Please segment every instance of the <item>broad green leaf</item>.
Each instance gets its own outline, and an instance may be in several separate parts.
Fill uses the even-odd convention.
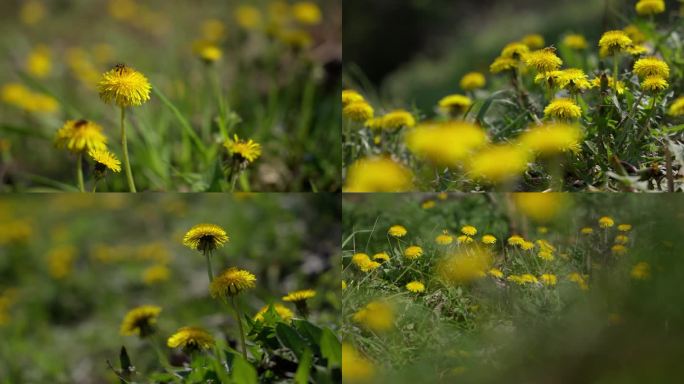
[[[278,323],[276,326],[276,334],[278,339],[282,345],[292,350],[299,359],[306,348],[306,343],[298,334],[294,329],[287,325],[283,323]]]
[[[295,374],[295,383],[300,384],[307,384],[308,382],[312,361],[313,355],[311,351],[307,349],[304,353],[300,360],[299,365]]]
[[[324,358],[328,360],[328,366],[340,366],[342,362],[341,349],[341,343],[333,332],[329,328],[324,328],[321,337],[320,345],[321,353]]]
[[[247,361],[240,355],[236,355],[234,359],[233,365],[233,369],[232,378],[236,384],[257,384],[257,373],[255,368]]]

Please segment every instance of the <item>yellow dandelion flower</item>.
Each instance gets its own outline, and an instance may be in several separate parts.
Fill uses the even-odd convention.
[[[641,88],[645,91],[655,93],[662,91],[669,87],[668,81],[663,78],[656,76],[649,76],[644,79],[641,83]]]
[[[393,306],[387,302],[379,300],[376,300],[369,303],[353,315],[353,320],[371,331],[380,332],[388,331],[394,328],[395,311]]]
[[[504,275],[502,271],[500,269],[496,268],[492,268],[486,273],[493,277],[500,279],[504,277]]]
[[[576,50],[583,50],[587,48],[588,44],[585,37],[579,34],[570,34],[565,36],[563,40],[563,44],[569,48]]]
[[[668,114],[672,116],[680,116],[684,115],[684,96],[681,96],[672,102],[668,111]]]
[[[507,239],[507,243],[512,246],[521,246],[525,243],[525,239],[522,237],[518,235],[512,235]]]
[[[555,49],[551,48],[544,48],[544,49],[533,51],[525,56],[525,62],[527,66],[534,68],[538,73],[543,73],[559,69],[563,62],[555,53]]]
[[[550,286],[555,286],[557,283],[557,279],[556,275],[552,274],[543,274],[539,277],[543,285]]]
[[[75,247],[68,245],[63,245],[50,250],[47,255],[49,272],[51,276],[57,279],[62,279],[66,277],[70,274],[77,255]]]
[[[162,311],[161,307],[152,305],[143,305],[135,308],[129,311],[125,316],[120,328],[121,335],[126,336],[138,335],[142,338],[149,336],[155,332],[155,325],[160,312]]]
[[[410,128],[415,126],[416,122],[414,118],[411,113],[402,109],[400,109],[389,112],[382,117],[379,122],[380,127],[387,130],[398,129],[396,128],[406,127]]]
[[[465,91],[471,91],[477,89],[483,88],[486,84],[486,79],[483,73],[477,72],[469,72],[462,77],[459,84],[461,88]]]
[[[405,285],[406,289],[411,292],[416,293],[421,293],[425,291],[425,287],[423,283],[418,281],[411,281]]]
[[[352,383],[372,382],[375,375],[375,367],[372,362],[360,354],[354,347],[347,343],[342,343],[342,375],[345,379],[345,381]]]
[[[348,89],[344,89],[346,90],[343,90],[341,95],[342,105],[346,106],[351,103],[356,102],[360,102],[365,101],[364,97],[358,92],[354,90]]]
[[[461,228],[461,232],[466,235],[470,236],[474,236],[477,234],[477,230],[474,226],[468,225],[466,225]]]
[[[108,72],[104,73],[101,80],[98,85],[98,89],[101,99],[106,103],[114,103],[121,107],[132,106],[139,106],[150,99],[151,84],[143,74],[124,64],[118,64]]]
[[[640,44],[646,41],[646,37],[644,33],[636,26],[632,24],[630,24],[623,29],[623,32],[631,39],[634,44]]]
[[[121,171],[121,163],[118,159],[113,153],[106,149],[90,149],[88,153],[91,158],[95,161],[95,170],[97,174],[102,174],[108,169],[112,171],[117,173]]]
[[[559,81],[564,71],[559,70],[547,71],[549,72],[540,73],[536,75],[534,81],[539,84],[544,84],[550,88],[555,88],[559,87]]]
[[[239,269],[235,267],[232,267],[225,270],[211,282],[209,289],[210,289],[210,293],[213,298],[226,298],[235,296],[247,289],[250,289],[255,287],[256,276],[248,271]]]
[[[301,290],[290,292],[281,299],[284,301],[297,303],[295,302],[305,301],[312,298],[316,296],[316,291],[309,289]]]
[[[167,346],[170,348],[180,348],[188,351],[209,349],[214,346],[215,342],[213,337],[204,329],[197,327],[182,327],[167,339]]]
[[[510,275],[505,279],[508,281],[521,285],[523,284],[523,282],[520,275]]]
[[[521,42],[513,42],[506,45],[502,50],[499,58],[506,59],[513,59],[517,66],[517,61],[525,57],[530,51],[530,47],[525,44]]]
[[[554,259],[553,253],[546,250],[542,250],[538,252],[537,256],[541,259],[547,261],[553,261]]]
[[[374,110],[372,106],[364,100],[352,102],[343,107],[343,116],[348,119],[353,121],[360,122],[364,122],[374,117]]]
[[[226,35],[226,27],[224,23],[220,20],[215,18],[204,20],[201,26],[201,31],[202,35],[206,40],[214,42],[218,42],[222,40]]]
[[[652,15],[659,14],[665,12],[665,4],[664,0],[639,0],[635,7],[637,14],[644,16],[645,15]]]
[[[194,226],[184,235],[183,243],[186,247],[203,252],[210,252],[222,246],[229,241],[229,237],[225,230],[218,225],[202,223]]]
[[[154,265],[149,267],[143,271],[142,279],[145,284],[149,285],[153,285],[168,280],[170,276],[170,272],[169,268],[164,265],[158,264],[160,265]]]
[[[611,247],[611,252],[616,255],[620,256],[626,254],[627,252],[627,248],[622,244],[616,244]]]
[[[490,73],[497,74],[505,71],[512,70],[518,68],[519,63],[516,59],[504,57],[497,57],[490,66]]]
[[[612,56],[617,54],[623,52],[633,44],[633,42],[625,32],[620,30],[612,30],[604,33],[600,39],[598,44],[604,56]]]
[[[537,49],[541,48],[545,46],[545,41],[543,36],[539,34],[531,34],[524,36],[520,41],[531,49]]]
[[[614,242],[617,244],[621,244],[623,245],[628,243],[629,241],[629,240],[628,236],[624,235],[619,235],[615,237]]]
[[[575,68],[568,68],[570,69],[561,70],[560,75],[558,79],[558,87],[569,90],[572,93],[576,93],[583,90],[587,89],[591,87],[591,85],[586,75],[583,70]]]
[[[352,263],[358,267],[362,272],[369,272],[374,270],[380,267],[382,265],[379,263],[371,260],[367,254],[363,253],[357,253],[352,256]]]
[[[20,12],[19,17],[22,23],[29,25],[34,25],[43,20],[47,13],[47,11],[43,1],[35,0],[30,0],[23,2]]]
[[[495,244],[497,240],[495,236],[491,235],[487,234],[489,235],[484,235],[481,240],[482,242],[483,243],[489,245]]]
[[[580,274],[576,272],[571,272],[567,277],[568,280],[575,283],[579,286],[580,289],[585,291],[589,289],[589,287],[586,280],[586,276]]]
[[[634,265],[630,273],[631,277],[636,280],[645,280],[649,279],[651,274],[651,270],[650,265],[646,262],[639,262]]]
[[[30,53],[26,60],[26,68],[28,73],[37,78],[46,78],[50,73],[52,69],[52,56],[49,47],[45,45],[37,45]]]
[[[438,199],[443,201],[447,199],[448,197],[448,193],[446,192],[439,192],[437,195],[437,197]]]
[[[400,225],[394,225],[389,228],[387,233],[391,236],[394,237],[401,237],[406,236],[407,232],[406,228]]]
[[[220,60],[222,56],[222,52],[220,48],[215,45],[211,44],[209,45],[205,45],[198,50],[198,56],[206,63],[210,64]]]
[[[438,235],[435,239],[435,242],[440,245],[448,245],[452,243],[453,241],[453,237],[449,234],[447,230],[444,230],[442,234]]]
[[[538,279],[533,275],[528,273],[520,276],[520,279],[521,283],[526,284],[524,283],[533,284],[537,284],[539,283]]]
[[[423,254],[423,250],[422,248],[418,246],[413,245],[408,247],[404,250],[404,255],[407,259],[412,260],[416,259],[422,256]]]
[[[55,138],[55,143],[58,148],[65,148],[72,152],[80,152],[92,150],[106,150],[107,137],[102,132],[102,127],[95,123],[85,120],[68,120],[57,132]]]
[[[247,161],[248,163],[252,163],[261,156],[261,145],[251,139],[247,140],[240,140],[235,133],[233,139],[227,139],[223,144],[229,153],[231,155],[241,161]]]
[[[467,235],[461,235],[457,237],[457,243],[460,244],[469,244],[474,242],[473,238]]]
[[[436,206],[436,202],[433,200],[426,200],[421,204],[421,208],[424,209],[430,209],[435,207]]]
[[[371,157],[358,160],[353,164],[348,169],[344,192],[402,192],[410,190],[413,188],[412,180],[413,176],[410,170],[404,166],[388,158],[380,157]]]
[[[545,117],[554,118],[568,120],[576,119],[581,117],[582,111],[580,107],[571,99],[567,98],[554,99],[544,110]]]
[[[541,239],[536,241],[536,245],[543,251],[551,252],[555,252],[556,250],[548,241]]]
[[[476,249],[460,250],[455,253],[448,255],[437,263],[437,273],[445,282],[453,284],[466,284],[478,279],[486,277],[486,272],[491,269],[492,256],[487,250],[475,248]]]
[[[633,67],[633,71],[641,78],[645,78],[651,76],[655,76],[663,78],[668,78],[670,73],[669,65],[660,59],[656,57],[645,57],[636,61]]]
[[[604,216],[600,218],[598,222],[600,227],[602,228],[606,228],[613,227],[614,225],[614,221],[611,217],[605,216]]]
[[[511,145],[501,144],[503,145],[493,145],[479,152],[472,156],[467,167],[473,178],[482,181],[496,183],[502,183],[514,180],[518,177],[527,169],[529,157],[528,151],[520,147]]]
[[[612,89],[616,91],[618,95],[622,95],[625,91],[625,84],[621,81],[617,81],[617,88],[615,81],[613,77],[606,77],[606,87]],[[592,88],[601,88],[601,77],[597,77],[589,81]]]
[[[452,122],[430,123],[421,124],[405,134],[405,142],[408,148],[415,156],[426,159],[431,163],[438,166],[456,167],[469,157],[473,152],[487,143],[487,135],[479,126],[470,123],[461,121],[450,121]]]
[[[593,234],[594,231],[593,228],[589,227],[583,227],[582,229],[581,227],[580,233],[585,235],[589,235]]]
[[[519,141],[522,146],[535,153],[545,156],[570,151],[575,153],[579,152],[581,143],[584,135],[581,129],[578,126],[555,123],[551,123],[540,126],[535,126],[525,132],[519,137]]]
[[[618,228],[619,231],[623,232],[627,232],[631,231],[632,227],[632,225],[630,224],[619,224],[617,228]]]
[[[390,256],[386,252],[382,251],[384,252],[380,252],[373,255],[373,260],[376,260],[380,262],[387,262],[390,260]]]
[[[549,231],[548,227],[540,226],[541,227],[537,227],[537,232],[540,234],[547,234]]]
[[[522,250],[529,251],[534,249],[535,248],[535,244],[533,242],[529,241],[524,241],[519,245]]]
[[[341,288],[343,291],[347,289],[347,283],[344,279],[343,281],[342,279]]]
[[[264,321],[265,319],[264,315],[268,312],[269,308],[272,306],[274,310],[281,319],[285,322],[290,322],[294,316],[294,313],[290,309],[283,305],[279,303],[275,303],[273,304],[267,305],[263,307],[258,311],[254,317],[254,321]]]
[[[438,103],[439,109],[446,113],[456,116],[465,113],[468,108],[472,105],[472,100],[468,97],[464,95],[457,94],[454,94],[443,97]]]
[[[638,45],[632,44],[634,45],[629,46],[626,50],[627,53],[633,56],[639,56],[645,54],[649,52],[649,48],[647,46],[643,45]]]
[[[297,22],[306,25],[315,25],[320,23],[322,19],[322,14],[320,9],[316,3],[308,1],[301,1],[292,5],[291,11],[294,18]]]
[[[261,27],[262,23],[262,16],[260,11],[257,7],[248,5],[242,5],[237,7],[234,16],[237,23],[240,27],[246,30],[255,30]]]

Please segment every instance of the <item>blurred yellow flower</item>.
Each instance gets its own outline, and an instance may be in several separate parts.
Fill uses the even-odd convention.
[[[101,99],[106,103],[114,103],[120,107],[133,106],[139,106],[150,99],[151,84],[143,74],[124,64],[119,64],[101,76],[102,78],[98,85],[98,89]]]
[[[352,256],[352,263],[358,267],[362,272],[369,272],[374,270],[381,266],[379,262],[372,261],[368,255],[364,253],[357,253]]]
[[[543,73],[559,69],[563,62],[555,53],[555,49],[551,48],[545,48],[539,50],[533,51],[525,56],[525,62],[527,66],[534,68],[538,73]]]
[[[290,292],[285,296],[281,300],[288,302],[294,302],[294,303],[308,300],[316,296],[316,291],[309,289],[301,290]]]
[[[224,23],[220,20],[215,18],[211,18],[204,21],[201,25],[201,31],[203,38],[209,41],[217,43],[221,41],[226,35],[226,28]]]
[[[353,320],[369,330],[377,332],[383,332],[388,331],[394,328],[395,311],[393,305],[388,302],[380,300],[373,300],[353,315]]]
[[[530,47],[525,44],[521,42],[513,42],[508,44],[502,49],[499,59],[511,59],[517,64],[517,60],[523,59],[530,51]]]
[[[437,267],[437,272],[440,277],[447,282],[453,284],[466,284],[486,276],[486,272],[490,270],[492,259],[491,255],[485,250],[478,248],[473,248],[466,250],[461,250],[446,257],[438,262]]]
[[[214,224],[201,223],[194,226],[189,230],[186,233],[183,238],[183,245],[189,248],[203,252],[210,252],[222,246],[229,241],[229,236],[223,228]]]
[[[625,91],[625,84],[621,81],[617,81],[617,88],[615,85],[615,81],[613,77],[606,77],[606,87],[612,89],[616,91],[618,95],[622,95]],[[589,81],[592,88],[601,88],[601,77],[597,77]]]
[[[120,330],[121,335],[128,336],[138,335],[142,338],[149,336],[155,332],[155,327],[159,314],[162,310],[161,307],[152,305],[143,305],[135,308],[129,311],[125,316],[122,322]]]
[[[611,251],[614,255],[618,255],[619,256],[624,255],[627,253],[627,249],[624,245],[620,244],[616,244],[611,247]]]
[[[414,118],[410,112],[401,109],[391,111],[384,115],[380,118],[379,123],[380,127],[384,129],[389,130],[405,127],[410,128],[415,126],[416,122]]]
[[[463,121],[449,121],[451,122],[429,123],[421,124],[406,133],[405,142],[409,150],[416,156],[427,160],[435,165],[451,167],[456,167],[469,157],[476,150],[486,144],[487,140],[486,134],[479,126]]]
[[[584,227],[580,230],[581,234],[588,235],[592,234],[594,232],[593,228],[589,227]]]
[[[653,15],[665,12],[665,4],[664,0],[639,0],[635,6],[636,12],[640,15]]]
[[[668,114],[672,116],[680,116],[684,115],[684,96],[680,96],[670,104],[670,107],[668,111]]]
[[[483,73],[477,72],[469,72],[462,77],[459,84],[461,88],[465,91],[471,91],[477,89],[483,88],[486,84],[486,79]]]
[[[579,118],[582,114],[582,110],[572,99],[568,98],[562,98],[553,100],[544,110],[545,117],[560,119],[565,120],[570,120]]]
[[[477,230],[474,226],[468,225],[466,225],[461,227],[461,232],[466,235],[470,236],[474,236],[477,234]]]
[[[457,237],[457,243],[460,244],[469,244],[474,242],[473,238],[467,235],[461,235]]]
[[[199,57],[206,63],[210,64],[215,62],[221,59],[222,55],[221,49],[214,45],[204,45],[198,52]]]
[[[584,135],[581,128],[577,126],[558,123],[550,123],[539,126],[533,126],[519,137],[519,141],[522,146],[537,154],[544,155],[552,155],[570,151],[576,153],[580,151],[580,146]]]
[[[468,97],[463,95],[458,94],[454,94],[443,97],[438,104],[440,110],[452,116],[457,116],[465,113],[472,104],[472,100]]]
[[[481,240],[482,242],[483,243],[489,245],[495,244],[497,240],[495,236],[491,235],[487,234],[489,235],[484,235]]]
[[[528,163],[530,159],[528,151],[518,146],[503,144],[498,145],[493,145],[475,154],[471,158],[467,168],[473,178],[484,182],[501,183],[511,181],[521,176],[523,172],[527,169]]]
[[[315,25],[320,23],[322,19],[322,14],[320,9],[316,3],[308,1],[301,1],[293,4],[291,9],[294,19],[298,22],[305,25]]]
[[[537,255],[540,259],[547,261],[553,261],[554,259],[553,253],[546,250],[540,250]]]
[[[634,43],[625,32],[620,30],[612,30],[604,33],[599,41],[599,46],[603,57],[604,56],[612,56],[625,51]]]
[[[537,49],[541,48],[545,46],[545,41],[543,37],[539,34],[531,34],[524,36],[520,41],[531,49]]]
[[[533,250],[535,248],[535,244],[533,242],[529,241],[523,241],[521,245],[520,243],[520,247],[522,250],[529,251]]]
[[[614,242],[617,244],[621,244],[623,245],[628,243],[629,241],[629,240],[628,236],[623,235],[619,235],[615,237]]]
[[[266,305],[259,310],[254,317],[254,321],[265,321],[264,315],[268,312],[270,306],[272,306],[274,310],[278,315],[284,322],[290,322],[294,316],[294,313],[290,309],[283,305],[279,303],[273,303],[275,304]]]
[[[585,290],[585,291],[589,289],[589,287],[586,280],[586,276],[580,274],[576,272],[572,272],[567,276],[568,280],[577,284],[581,290]]]
[[[240,27],[246,30],[255,30],[261,27],[262,23],[262,16],[260,11],[257,7],[248,5],[239,5],[235,11],[235,19]]]
[[[551,286],[555,286],[557,283],[557,279],[556,275],[552,274],[543,274],[539,277],[543,285]]]
[[[342,280],[342,282],[341,287],[343,291],[347,289],[347,282],[344,280]]]
[[[412,260],[416,259],[423,255],[423,250],[420,246],[413,245],[408,247],[404,250],[404,255],[407,259]]]
[[[425,287],[423,283],[418,281],[412,281],[408,283],[405,286],[408,291],[415,293],[421,293],[425,291]]]
[[[372,106],[364,100],[351,102],[344,106],[342,111],[344,117],[352,121],[359,122],[364,122],[374,117],[374,110]]]
[[[212,297],[225,299],[226,298],[235,296],[245,290],[254,288],[255,286],[256,276],[250,272],[245,270],[239,269],[235,267],[231,267],[225,270],[212,281],[209,288]]]
[[[436,206],[436,202],[433,200],[426,200],[421,204],[421,208],[424,209],[430,209],[435,207]]]
[[[646,41],[646,37],[645,34],[635,25],[631,24],[626,26],[623,30],[624,33],[631,39],[634,44],[640,44]]]
[[[524,244],[525,243],[525,239],[522,237],[518,235],[512,235],[507,239],[507,243],[512,246],[520,246]]]
[[[374,364],[359,353],[352,345],[345,342],[342,345],[342,380],[346,383],[372,383],[375,373],[375,369]]]
[[[344,192],[403,192],[413,189],[412,181],[413,177],[411,171],[402,165],[388,158],[376,157],[371,157],[358,160],[349,167]]]
[[[365,101],[364,97],[358,92],[354,90],[348,89],[344,89],[346,90],[343,90],[341,95],[342,105],[346,106],[351,103],[356,102],[360,102]]]
[[[401,237],[406,236],[407,232],[406,228],[400,225],[393,225],[388,229],[388,233],[390,236],[397,237]]]
[[[64,245],[53,248],[47,253],[49,272],[52,277],[56,279],[62,279],[68,276],[72,270],[74,262],[77,256],[75,247],[68,245]]]
[[[47,45],[37,45],[30,53],[26,60],[26,69],[29,74],[37,78],[46,78],[51,73],[52,67],[51,51]]]
[[[584,36],[579,34],[570,34],[565,36],[563,40],[563,44],[569,48],[576,50],[582,50],[586,49],[588,45],[586,40]]]
[[[600,227],[602,228],[606,228],[613,227],[614,225],[614,221],[611,217],[605,216],[604,216],[600,218],[598,222]]]
[[[170,348],[180,348],[187,351],[194,351],[208,349],[214,346],[215,342],[213,337],[204,329],[197,327],[182,327],[167,339],[167,346]]]
[[[504,57],[497,57],[490,66],[490,72],[494,74],[500,73],[504,71],[512,70],[518,68],[519,62],[515,59]]]
[[[646,262],[641,261],[634,265],[630,273],[631,277],[636,280],[645,280],[649,279],[651,274],[651,270],[650,265]]]
[[[51,113],[57,111],[59,105],[58,101],[50,96],[32,91],[21,84],[17,83],[10,83],[4,85],[1,92],[3,101],[8,104],[29,112],[44,113]]]
[[[449,234],[447,230],[444,230],[442,234],[438,235],[435,239],[435,242],[440,245],[448,245],[452,243],[453,241],[453,237]]]
[[[23,4],[20,10],[19,19],[20,17],[21,22],[27,25],[34,25],[38,23],[43,20],[47,13],[47,11],[43,1],[35,0],[26,0]]]
[[[491,276],[500,279],[504,277],[504,276],[503,272],[500,269],[496,268],[491,268],[487,273]]]
[[[149,267],[144,270],[142,277],[143,282],[148,285],[153,285],[158,283],[163,282],[168,280],[170,276],[170,272],[169,268],[162,264],[158,264]]]
[[[258,159],[261,155],[261,145],[253,140],[252,139],[246,140],[241,140],[235,133],[233,138],[228,138],[223,144],[230,155],[242,162],[246,162],[251,163]]]
[[[106,150],[107,137],[102,132],[102,127],[93,122],[85,120],[79,120],[77,121],[69,120],[56,132],[55,139],[55,145],[59,148],[65,148],[72,152],[81,152],[93,150]]]

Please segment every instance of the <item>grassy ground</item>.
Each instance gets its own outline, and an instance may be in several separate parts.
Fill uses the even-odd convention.
[[[9,103],[5,87],[0,108],[0,133],[2,156],[0,188],[5,191],[68,190],[76,189],[76,156],[53,146],[54,135],[66,120],[90,119],[102,126],[116,157],[122,158],[119,108],[99,101],[97,86],[100,75],[121,62],[145,74],[152,86],[151,100],[141,106],[127,108],[128,146],[138,191],[333,191],[339,189],[339,153],[327,149],[339,147],[339,64],[341,59],[340,10],[339,2],[322,2],[317,6],[321,13],[296,16],[294,2],[228,2],[206,0],[201,3],[121,0],[75,1],[62,2],[38,1],[12,1],[1,4],[2,21],[0,45],[6,54],[0,64],[0,87],[19,83],[33,95],[42,94],[53,101],[36,102],[34,97],[23,103]],[[235,134],[242,139],[252,139],[261,145],[261,156],[247,167],[233,184],[228,174],[231,157],[222,144]],[[128,191],[123,173],[111,174],[97,188],[103,191]],[[213,58],[216,51],[205,53],[197,49],[207,45],[217,48],[223,55],[211,63],[199,57]],[[87,190],[92,189],[92,161],[83,165]]]
[[[343,301],[344,379],[350,383],[377,382],[518,382],[533,383],[566,382],[604,383],[673,382],[681,351],[677,343],[684,331],[684,311],[676,304],[683,293],[680,282],[684,270],[681,261],[676,255],[681,246],[681,229],[675,225],[682,202],[672,196],[582,195],[475,195],[381,194],[375,195],[346,195],[343,204]],[[510,244],[515,234],[532,243],[532,249]],[[390,226],[401,225],[408,232],[399,238],[388,233]],[[425,291],[410,291],[407,284],[414,281],[422,283]],[[409,246],[422,247],[422,256],[410,258]],[[485,235],[495,236],[491,246],[483,243]],[[452,239],[450,244],[442,237],[444,229]],[[465,237],[472,227],[478,233]],[[632,224],[629,230],[619,224]]]
[[[198,383],[210,378],[232,383],[281,382],[286,379],[305,384],[307,377],[322,383],[339,382],[339,343],[336,336],[339,316],[339,203],[335,195],[168,195],[152,198],[106,194],[85,198],[74,195],[51,197],[29,196],[3,198],[0,202],[0,285],[0,383],[114,383],[121,368],[120,351],[123,345],[134,369],[133,374],[119,373],[129,382],[181,382]],[[212,254],[214,273],[236,266],[256,274],[256,288],[239,293],[238,300],[247,337],[248,360],[242,359],[239,332],[232,305],[210,297],[204,255],[183,246],[183,236],[193,225],[206,222],[218,224],[227,231],[231,240]],[[156,305],[162,307],[153,336],[144,339],[119,333],[126,312],[139,305]],[[182,326],[202,326],[216,339],[216,347],[200,353],[188,354],[166,345],[167,338]],[[308,301],[308,321],[293,305],[280,299],[289,291],[313,288],[317,295]],[[295,315],[291,323],[269,313],[266,322],[252,322],[257,311],[271,303],[284,305]]]

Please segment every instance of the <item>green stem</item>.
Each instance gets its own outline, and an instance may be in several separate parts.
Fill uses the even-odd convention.
[[[121,140],[123,151],[123,156],[125,171],[130,192],[136,193],[136,190],[130,164],[128,151],[125,127],[125,107],[121,106]]]
[[[82,166],[83,164],[83,152],[79,152],[77,156],[77,170],[76,168],[77,175],[77,179],[78,187],[80,192],[85,192],[84,181]]]
[[[614,64],[613,71],[613,77],[614,81],[613,88],[616,95],[617,95],[618,81],[618,58],[616,53],[613,57]]]
[[[231,299],[234,309],[236,313],[236,317],[239,329],[242,347],[242,351],[244,359],[247,360],[246,344],[245,339],[245,335],[241,319],[241,313],[238,305],[237,302],[236,296],[232,296]]]
[[[207,266],[207,270],[210,284],[213,280],[213,275],[214,277],[213,270],[211,260],[211,256],[210,252],[206,251],[205,250],[204,254],[206,258]]]
[[[93,182],[92,194],[93,193],[95,193],[97,188],[97,183],[98,185],[99,179],[97,178],[95,178]]]

